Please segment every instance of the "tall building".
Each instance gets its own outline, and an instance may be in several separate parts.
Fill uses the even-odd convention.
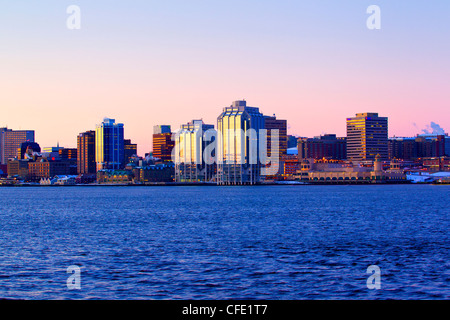
[[[160,125],[154,126],[153,141],[153,157],[160,159],[164,162],[172,161],[172,151],[175,145],[175,141],[172,140],[172,136],[171,127],[168,125]]]
[[[124,161],[124,125],[121,123],[115,123],[115,119],[105,118],[101,124],[97,125],[95,137],[96,143],[96,149],[95,154],[96,158],[97,170],[108,169],[119,169]]]
[[[225,107],[222,113],[218,118],[218,131],[217,135],[218,139],[217,154],[217,183],[221,185],[254,184],[261,182],[261,176],[262,160],[260,157],[260,151],[259,138],[260,130],[265,128],[265,120],[264,115],[260,113],[259,108],[251,107],[247,106],[246,101],[234,101],[230,107]]]
[[[35,142],[35,132],[32,130],[13,130],[5,128],[0,128],[0,164],[7,164],[8,160],[18,157],[18,151],[20,147],[23,142]]]
[[[347,149],[346,142],[346,138],[337,138],[335,134],[327,134],[322,136],[311,138],[299,138],[297,148],[298,146],[298,155],[299,159],[324,159],[343,160],[347,158],[346,153]]]
[[[136,155],[137,155],[137,144],[133,144],[130,139],[126,139],[125,141],[124,139],[124,166],[126,166],[129,162],[132,157]]]
[[[283,120],[277,119],[274,114],[274,117],[265,116],[265,128],[267,131],[267,153],[270,158],[272,151],[272,146],[271,139],[272,141],[272,136],[278,129],[278,138],[279,160],[284,155],[286,155],[287,151],[288,142],[287,129],[287,120]]]
[[[95,174],[96,172],[95,144],[95,131],[86,131],[88,132],[80,133],[77,137],[77,168],[78,174]]]
[[[213,157],[213,154],[207,155],[207,148],[210,144],[214,142],[215,137],[213,136],[209,139],[205,139],[204,133],[209,130],[214,130],[214,125],[204,124],[202,120],[194,120],[190,122],[182,125],[180,131],[176,133],[175,137],[175,182],[208,182],[213,180],[215,176],[215,161],[205,161],[205,157]]]
[[[358,113],[355,117],[347,119],[347,159],[353,161],[374,161],[377,154],[380,154],[381,160],[388,160],[388,117],[379,117],[377,113]]]

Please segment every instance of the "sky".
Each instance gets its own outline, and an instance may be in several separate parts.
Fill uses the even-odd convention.
[[[450,0],[421,1],[341,0],[271,0],[182,0],[148,1],[64,0],[14,1],[0,0],[0,125],[13,129],[36,130],[36,141],[43,147],[55,146],[76,147],[77,133],[91,130],[107,116],[125,124],[125,137],[138,144],[138,154],[151,151],[153,125],[170,124],[173,130],[195,118],[214,125],[222,109],[236,100],[245,99],[250,106],[259,107],[262,113],[288,120],[288,134],[310,137],[328,133],[346,136],[346,118],[362,112],[376,112],[389,118],[389,136],[414,136],[434,122],[449,132],[450,80]],[[370,30],[365,23],[370,16],[366,11],[370,5],[378,5],[381,13],[381,30]],[[65,11],[71,4],[80,7],[80,29],[69,29],[66,22],[71,15]]]

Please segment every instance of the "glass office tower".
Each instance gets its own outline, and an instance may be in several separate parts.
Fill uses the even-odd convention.
[[[260,146],[258,142],[260,130],[265,128],[265,119],[263,114],[259,112],[259,108],[250,107],[246,105],[246,101],[236,101],[229,107],[224,107],[222,114],[218,117],[217,166],[217,184],[222,185],[249,184],[255,184],[260,182],[260,175],[262,166],[260,156]]]
[[[120,169],[121,166],[124,160],[124,125],[121,123],[115,123],[114,119],[105,118],[101,124],[97,125],[95,134],[96,148],[95,154],[97,167],[97,170],[108,169]]]
[[[347,119],[347,159],[353,161],[374,161],[377,154],[380,154],[382,160],[388,160],[388,117],[379,117],[377,113],[358,113],[355,117]]]
[[[180,129],[175,135],[175,182],[211,182],[215,180],[216,166],[215,161],[210,158],[215,156],[215,150],[208,151],[207,147],[215,142],[215,136],[214,125],[204,124],[202,120],[194,120],[186,124],[183,124]],[[205,133],[209,136],[205,139]]]

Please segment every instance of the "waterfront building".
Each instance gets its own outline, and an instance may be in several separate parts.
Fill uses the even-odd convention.
[[[289,155],[284,155],[281,157],[280,166],[282,169],[282,176],[284,180],[293,178],[294,175],[300,170],[300,166],[301,162],[298,157],[297,155],[291,155],[287,154]]]
[[[43,178],[52,178],[58,175],[58,176],[71,175],[71,165],[69,161],[49,161],[43,158],[34,162],[29,162],[28,167],[28,176],[31,181],[39,181]]]
[[[394,137],[389,139],[389,159],[393,158],[405,160],[415,160],[420,158],[437,157],[448,156],[450,153],[450,137],[447,135],[418,135],[415,137]]]
[[[376,155],[379,154],[382,160],[388,160],[389,156],[388,151],[388,117],[379,117],[377,113],[358,113],[355,117],[347,119],[347,159],[353,161],[371,161],[375,160]]]
[[[174,165],[169,163],[163,163],[165,164],[147,165],[133,169],[135,183],[136,182],[143,184],[150,183],[166,183],[174,181],[175,169]]]
[[[440,171],[450,171],[450,157],[443,156],[441,157],[434,157],[426,158],[422,159],[423,168],[429,171],[435,172]]]
[[[194,120],[186,124],[183,124],[180,129],[175,135],[175,182],[209,182],[215,180],[216,168],[216,164],[213,158],[216,154],[207,154],[207,147],[215,141],[215,131],[208,131],[210,130],[214,130],[214,125],[204,124],[202,120]],[[205,132],[212,136],[205,140]],[[205,162],[205,156],[210,158],[206,158]]]
[[[298,153],[299,159],[324,159],[343,160],[347,158],[347,147],[346,138],[337,138],[335,134],[327,134],[318,137],[310,138],[299,138],[297,148],[298,146]]]
[[[365,167],[356,165],[350,161],[349,162],[332,160],[325,160],[303,159],[301,163],[301,168],[297,174],[296,178],[303,181],[311,183],[328,184],[349,184],[386,183],[401,183],[406,182],[406,176],[402,169],[400,169],[396,160],[391,161],[388,170],[383,170],[382,160],[380,155],[376,155],[375,159],[371,167]]]
[[[153,157],[161,159],[162,162],[168,162],[172,161],[172,152],[176,142],[172,140],[172,134],[170,125],[160,125],[154,126],[153,139]]]
[[[261,182],[261,175],[262,161],[265,161],[260,156],[260,151],[259,138],[260,130],[265,128],[265,118],[258,108],[247,106],[246,101],[234,101],[230,107],[225,107],[218,118],[217,169],[217,182],[219,185],[240,184],[255,184]]]
[[[134,176],[132,171],[128,170],[108,169],[101,169],[97,171],[97,183],[102,184],[131,184],[133,181]]]
[[[15,178],[17,178],[21,180],[27,180],[28,178],[28,169],[30,161],[29,160],[9,159],[7,165],[7,173],[8,177]]]
[[[35,142],[35,132],[32,130],[14,130],[6,128],[0,128],[0,164],[7,164],[9,159],[18,158],[18,151],[22,143],[27,142]]]
[[[125,139],[124,142],[124,165],[122,166],[126,166],[134,156],[137,156],[137,144],[133,144],[130,139]]]
[[[87,175],[91,175],[96,173],[95,143],[95,131],[85,131],[87,132],[80,133],[77,137],[77,170],[78,174]]]
[[[124,159],[124,125],[121,123],[116,123],[114,119],[105,118],[103,122],[96,127],[95,139],[96,143],[95,153],[97,170],[106,169],[119,169],[123,163]]]

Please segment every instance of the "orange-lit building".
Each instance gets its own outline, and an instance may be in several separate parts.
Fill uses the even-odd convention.
[[[153,157],[161,159],[164,162],[172,161],[172,151],[175,145],[175,141],[172,140],[172,134],[170,126],[166,125],[154,126],[153,143]]]

